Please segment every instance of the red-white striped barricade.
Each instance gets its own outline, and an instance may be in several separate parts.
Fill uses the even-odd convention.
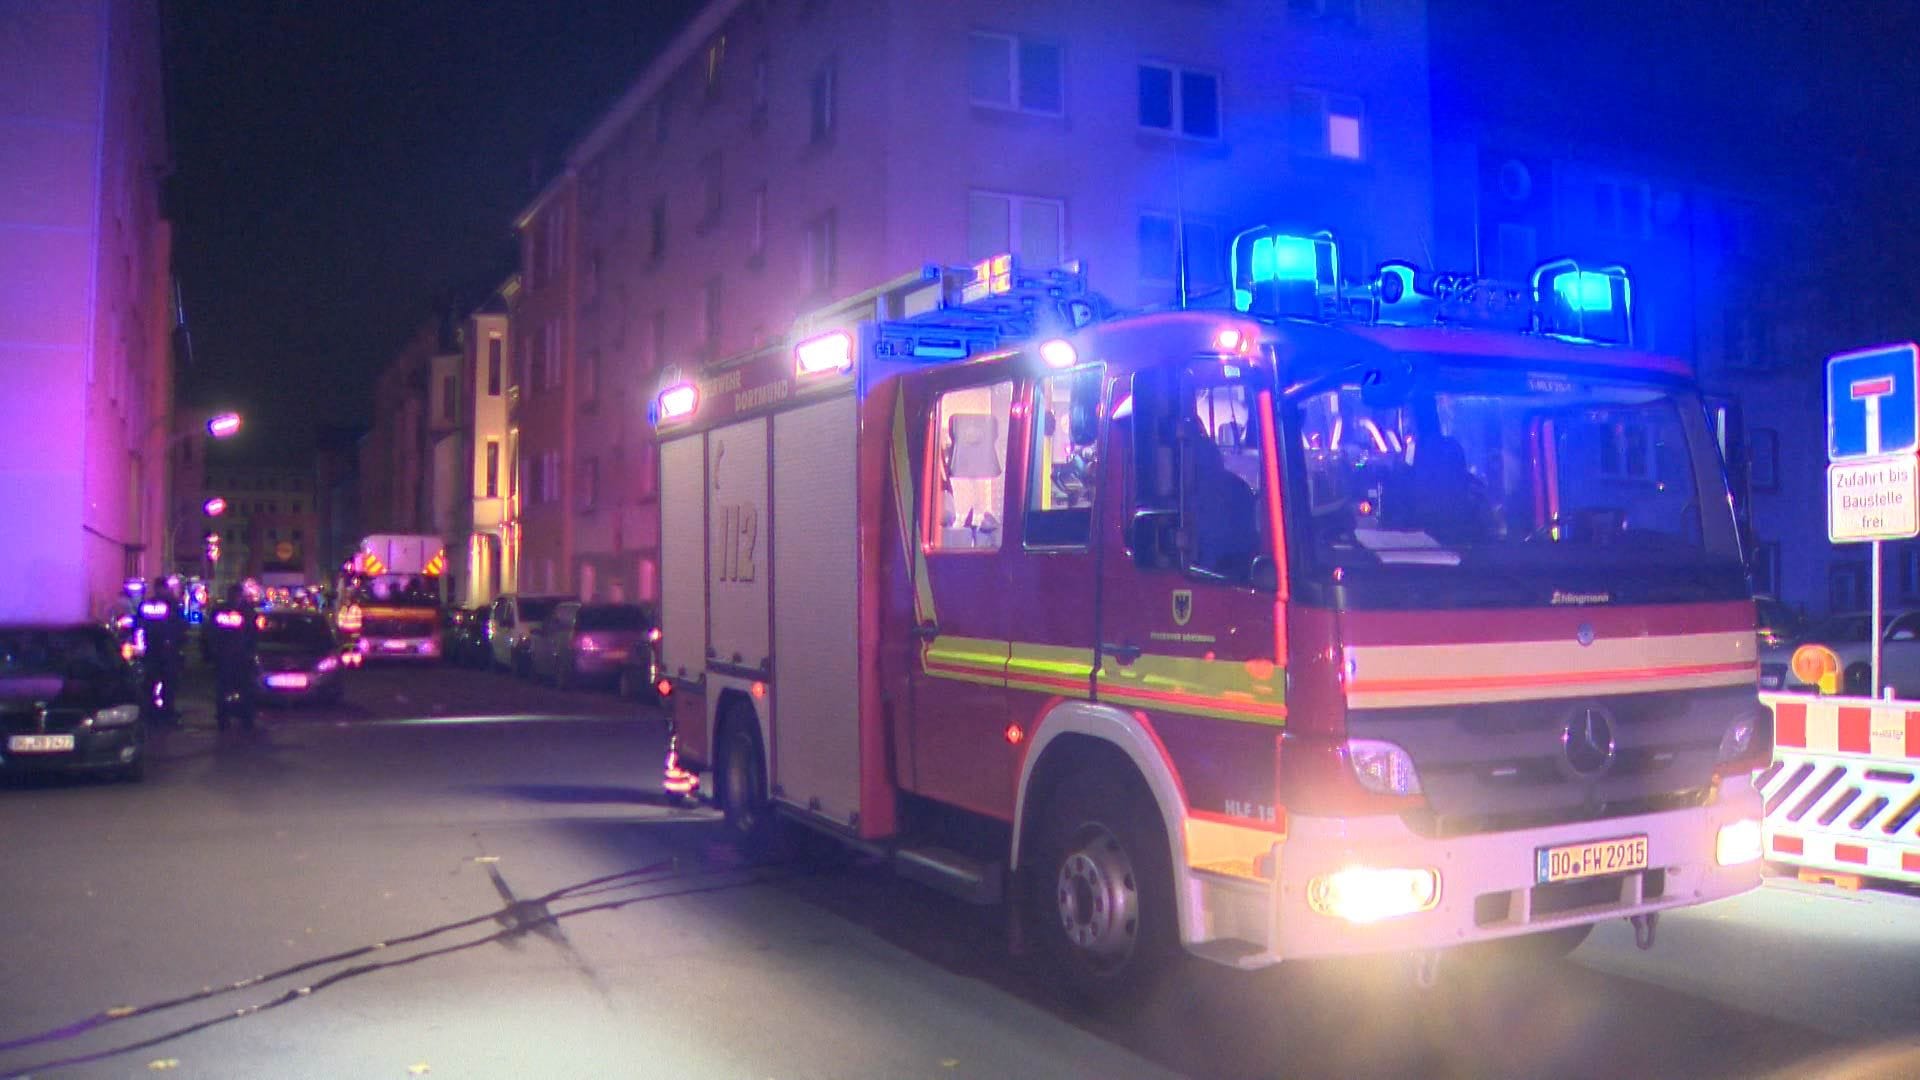
[[[1763,693],[1760,699],[1774,712],[1774,763],[1756,777],[1765,802],[1764,845],[1769,859],[1810,870],[1920,884],[1920,702],[1880,701],[1876,699]]]

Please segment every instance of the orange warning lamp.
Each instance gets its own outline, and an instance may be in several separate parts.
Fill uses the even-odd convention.
[[[1793,675],[1802,682],[1816,686],[1820,694],[1836,694],[1839,688],[1840,664],[1838,656],[1832,649],[1820,644],[1808,644],[1800,646],[1791,656],[1790,667]]]

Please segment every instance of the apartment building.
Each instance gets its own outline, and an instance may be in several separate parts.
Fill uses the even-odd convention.
[[[522,586],[649,601],[658,597],[658,500],[646,404],[668,369],[685,371],[789,334],[797,316],[932,263],[955,264],[1010,250],[1031,267],[1084,259],[1095,287],[1121,306],[1159,304],[1224,288],[1226,244],[1235,230],[1260,222],[1336,230],[1359,262],[1429,251],[1434,241],[1424,1],[1171,3],[1166,0],[1068,0],[1042,5],[990,0],[934,5],[907,0],[714,0],[695,16],[569,153],[565,170],[518,219],[527,287],[515,316],[517,354],[526,375],[520,439],[528,489]]]
[[[515,590],[518,549],[515,534],[517,487],[510,405],[516,390],[511,360],[509,311],[519,291],[518,277],[509,280],[495,295],[461,321],[460,337],[462,432],[453,445],[460,459],[456,483],[464,482],[467,493],[458,510],[448,545],[449,569],[456,582],[450,600],[462,607],[489,604],[499,593]]]
[[[0,494],[16,520],[0,534],[0,615],[10,620],[79,620],[106,616],[127,577],[162,573],[167,564],[168,472],[173,410],[171,232],[161,207],[160,184],[168,168],[157,5],[149,0],[106,0],[88,4],[9,4],[0,9]]]

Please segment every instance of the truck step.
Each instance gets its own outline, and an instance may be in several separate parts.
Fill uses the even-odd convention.
[[[1004,895],[1003,863],[982,861],[949,849],[928,846],[896,849],[894,853],[895,870],[902,876],[937,889],[973,904],[988,905],[999,903]]]
[[[1265,965],[1266,948],[1254,942],[1232,938],[1220,938],[1190,946],[1188,951],[1198,958],[1222,965],[1250,970]]]
[[[1861,875],[1808,868],[1799,868],[1797,876],[1799,881],[1804,883],[1829,885],[1843,890],[1858,891],[1864,886],[1864,880]]]

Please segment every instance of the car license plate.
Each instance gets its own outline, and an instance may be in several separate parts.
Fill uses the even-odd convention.
[[[602,656],[607,659],[612,660],[624,660],[628,658],[629,654],[629,650],[625,649],[609,649],[603,651]]]
[[[275,673],[267,676],[266,682],[270,688],[303,689],[309,685],[309,677],[303,673]]]
[[[1578,843],[1538,849],[1536,855],[1537,883],[1545,884],[1641,870],[1648,866],[1648,838],[1644,834],[1608,840]]]
[[[74,736],[70,734],[48,734],[44,735],[22,735],[8,737],[8,751],[16,753],[34,753],[67,752],[74,750]]]
[[[1781,676],[1777,674],[1763,674],[1760,678],[1760,684],[1761,688],[1770,690],[1779,688],[1783,680]]]
[[[387,640],[382,643],[382,648],[388,651],[407,651],[413,647],[412,643],[404,640]]]

